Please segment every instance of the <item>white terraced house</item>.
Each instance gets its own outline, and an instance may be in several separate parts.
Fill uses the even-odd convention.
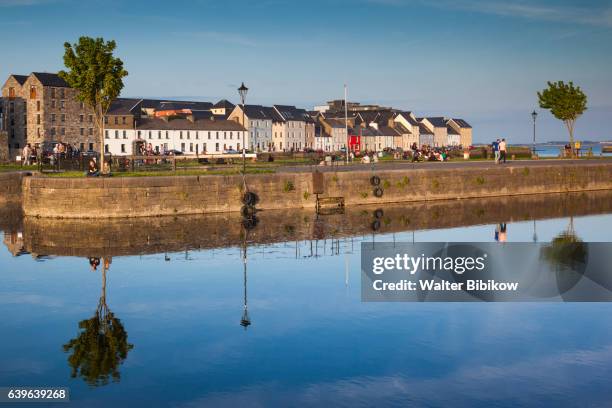
[[[186,155],[207,154],[222,154],[229,151],[240,151],[242,144],[242,139],[246,131],[238,122],[226,120],[217,120],[209,118],[199,118],[195,115],[190,115],[184,118],[143,118],[138,120],[134,129],[121,129],[113,128],[111,123],[105,130],[105,151],[115,155],[124,155],[139,154],[132,149],[136,143],[145,143],[145,146],[151,145],[152,150],[158,153],[174,150],[181,152]]]

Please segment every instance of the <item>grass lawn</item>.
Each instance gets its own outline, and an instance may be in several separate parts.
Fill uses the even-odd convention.
[[[194,176],[223,175],[240,175],[241,171],[237,169],[217,170],[193,169],[188,170],[166,171],[148,171],[120,172],[112,173],[112,177],[144,177],[167,176]],[[43,173],[43,176],[57,178],[86,178],[84,172],[76,171],[65,171],[67,172],[49,173]],[[274,173],[274,169],[247,168],[246,173],[249,174],[259,174]]]

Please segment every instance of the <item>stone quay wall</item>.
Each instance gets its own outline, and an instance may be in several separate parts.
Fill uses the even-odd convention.
[[[8,203],[21,203],[22,199],[22,181],[24,177],[24,173],[13,172],[9,172],[3,173],[0,172],[0,205],[4,205]]]
[[[552,164],[544,166],[528,167],[515,164],[482,168],[457,168],[388,170],[335,172],[322,172],[323,197],[344,197],[346,205],[378,204],[552,193],[573,192],[612,189],[612,163],[605,162],[577,165]],[[35,176],[23,178],[23,208],[25,216],[72,218],[108,218],[217,213],[239,211],[242,205],[243,183],[241,176],[188,176],[116,178],[51,178]],[[248,190],[258,193],[260,200],[256,208],[265,210],[315,207],[316,199],[312,173],[269,174],[247,175]],[[371,180],[372,175],[378,176],[383,193],[381,197],[375,196]]]

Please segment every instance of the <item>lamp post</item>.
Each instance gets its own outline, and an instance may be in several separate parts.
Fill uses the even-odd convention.
[[[245,119],[245,101],[248,90],[243,81],[241,85],[238,89],[239,94],[241,99],[242,109],[243,122],[243,126],[248,132],[248,127],[246,126]],[[242,149],[243,169],[243,175],[247,174],[246,173],[246,169],[245,148],[245,132],[243,131],[242,143],[243,143]]]
[[[534,110],[531,114],[531,115],[533,119],[533,157],[537,156],[536,155],[536,149],[535,145],[536,141],[536,121],[538,113]]]

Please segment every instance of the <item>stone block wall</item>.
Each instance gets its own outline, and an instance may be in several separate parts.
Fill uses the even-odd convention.
[[[10,159],[9,151],[8,138],[8,133],[5,131],[0,130],[0,163],[5,163],[9,161]]]
[[[553,164],[534,168],[524,167],[519,164],[486,168],[445,169],[435,170],[425,169],[337,172],[324,173],[325,196],[344,197],[346,205],[378,204],[533,194],[612,189],[612,163],[594,163],[578,165]],[[242,176],[206,176],[111,178],[50,178],[34,176],[23,178],[23,201],[24,213],[29,216],[79,218],[102,218],[221,213],[240,210],[243,185]],[[260,195],[259,209],[314,208],[317,198],[312,192],[312,173],[288,173],[251,175],[247,176],[248,189]],[[375,174],[381,179],[382,197],[376,197],[369,179]]]

